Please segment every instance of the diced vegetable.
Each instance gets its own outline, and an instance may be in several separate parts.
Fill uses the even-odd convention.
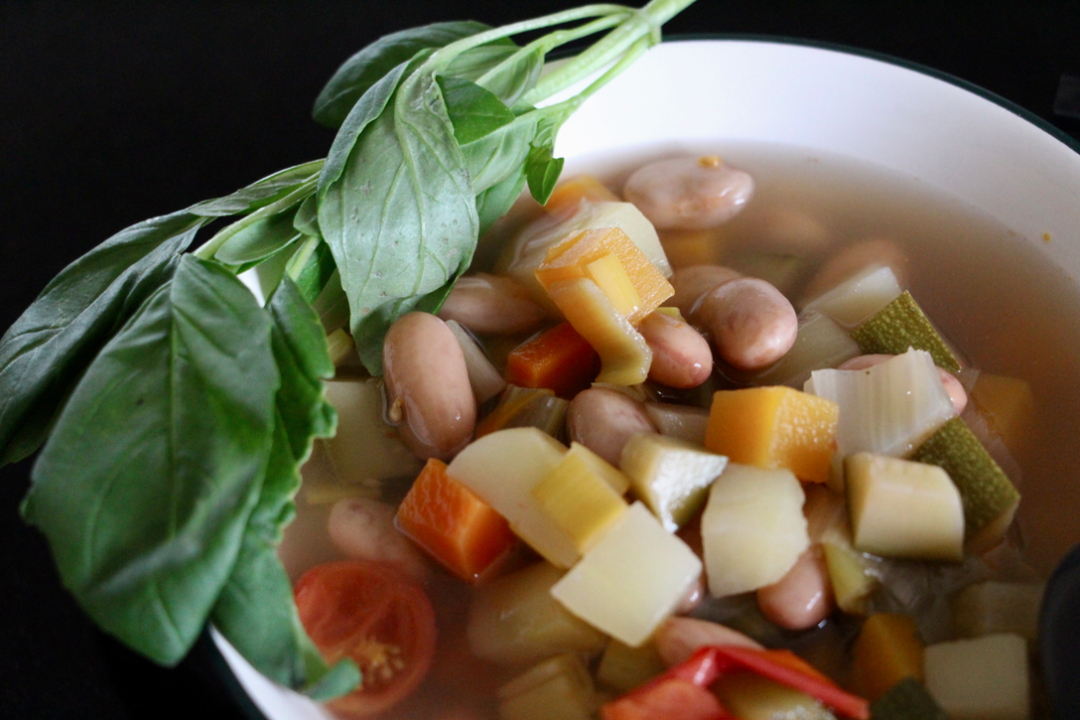
[[[498,692],[499,705],[498,709],[501,720],[591,720],[597,703],[589,670],[578,654],[564,653],[544,660],[502,686]]]
[[[587,230],[570,237],[549,250],[544,260],[536,269],[536,278],[551,295],[552,285],[567,280],[586,278],[593,280],[617,309],[634,326],[674,294],[674,289],[648,257],[639,249],[621,229],[613,227]],[[557,298],[552,295],[552,300],[565,313]]]
[[[805,496],[800,483],[788,469],[768,470],[729,463],[722,474],[713,482],[701,521],[701,536],[710,595],[721,597],[750,591],[778,581],[809,546],[807,523],[802,511]]]
[[[640,433],[632,436],[623,448],[619,467],[628,478],[635,494],[660,520],[665,529],[672,533],[688,522],[700,509],[705,501],[709,485],[720,475],[727,463],[727,457],[709,452],[691,443],[662,435],[650,433]]]
[[[954,631],[961,637],[973,637],[1002,632],[1019,634],[1032,643],[1036,641],[1043,594],[1045,590],[1045,583],[1021,583],[994,581],[985,581],[967,587],[950,601],[950,613]]]
[[[566,447],[537,428],[513,428],[492,433],[476,440],[461,451],[449,464],[447,473],[470,489],[507,519],[515,533],[540,554],[558,567],[569,567],[577,561],[579,555],[570,537],[541,511],[531,491],[562,461]]]
[[[919,638],[914,620],[910,616],[896,613],[876,613],[868,617],[863,624],[852,648],[853,667],[855,675],[855,683],[861,694],[874,701],[883,696],[900,681],[909,677],[921,682],[923,678],[923,645]]]
[[[868,453],[856,453],[845,458],[845,480],[854,548],[882,556],[914,559],[959,561],[963,559],[964,515],[960,494],[946,472],[937,466]]]
[[[886,354],[899,355],[912,348],[929,352],[937,366],[951,372],[959,372],[961,365],[947,344],[937,331],[910,294],[905,290],[901,295],[856,328],[852,333],[853,339],[858,343],[864,354]]]
[[[728,457],[732,462],[764,468],[787,468],[803,481],[822,482],[828,480],[839,416],[839,408],[835,402],[785,387],[764,387],[716,392],[713,397],[705,445],[708,450]]]
[[[912,458],[917,461],[942,466],[958,489],[963,502],[965,521],[965,537],[968,549],[975,553],[981,553],[998,543],[1011,523],[1020,500],[1020,495],[1009,479],[962,420],[955,418],[946,423],[920,446]]]
[[[605,635],[569,612],[552,597],[551,589],[563,576],[563,572],[548,564],[542,562],[497,579],[478,588],[470,608],[467,628],[468,644],[475,655],[488,661],[512,664],[523,664],[535,662],[559,653],[570,652],[597,653],[604,647]]]
[[[611,478],[620,485],[626,484],[621,473],[583,445],[576,443],[553,470],[533,488],[532,493],[541,511],[570,537],[579,553],[586,553],[610,526],[618,520],[628,507],[620,492],[613,487]]]
[[[872,720],[950,720],[946,714],[929,693],[921,682],[909,677],[896,684],[884,695],[873,702],[870,707]]]
[[[526,388],[548,388],[561,398],[571,398],[578,392],[588,387],[599,371],[599,357],[591,344],[568,323],[564,322],[523,343],[509,353],[506,365],[506,378],[509,383]]]
[[[397,527],[455,575],[465,581],[474,583],[481,579],[499,560],[508,556],[516,543],[516,538],[505,519],[464,485],[447,475],[446,466],[441,460],[431,458],[398,508],[395,520]]]
[[[464,357],[470,383],[478,406],[502,392],[507,384],[505,380],[487,357],[471,335],[454,320],[447,320],[446,325],[452,331],[460,346]]]
[[[924,351],[910,350],[885,362],[863,370],[820,370],[813,372],[805,387],[806,392],[831,400],[839,406],[840,417],[836,433],[837,460],[857,452],[869,452],[898,457],[906,456],[955,414],[955,409],[944,387],[930,355]],[[830,484],[839,490],[842,486],[842,470],[838,462]]]
[[[546,388],[525,388],[514,385],[507,385],[495,408],[476,425],[475,439],[499,430],[520,427],[534,427],[557,439],[563,435],[566,414],[570,401],[555,396],[554,390]]]
[[[714,265],[721,262],[725,243],[722,234],[714,228],[696,230],[676,229],[665,229],[660,236],[661,244],[668,259],[674,269],[697,265]]]
[[[983,372],[978,376],[969,396],[987,418],[991,430],[1000,436],[1011,452],[1016,453],[1025,446],[1035,414],[1034,398],[1030,385],[1022,379],[992,374]]]
[[[351,336],[343,328],[339,328],[328,334],[327,341],[330,359],[336,367],[340,363],[353,352],[355,348],[355,344]]]
[[[801,310],[805,313],[819,312],[828,316],[845,328],[853,328],[883,309],[903,293],[894,272],[889,266],[871,265],[838,285],[806,303]]]
[[[593,175],[583,174],[559,182],[544,206],[545,210],[551,214],[571,216],[579,212],[582,200],[590,203],[613,202],[618,202],[619,198]]]
[[[994,634],[979,638],[938,643],[926,647],[924,656],[925,682],[927,689],[951,720],[1027,720],[1031,715],[1027,642],[1020,636],[1012,634]]]
[[[713,687],[725,708],[740,720],[774,720],[778,718],[797,718],[801,720],[835,720],[835,716],[811,695],[752,672],[743,671],[729,674],[720,678]]]
[[[843,612],[854,615],[861,615],[867,613],[869,598],[880,585],[880,579],[875,566],[868,556],[854,549],[848,541],[841,541],[838,537],[834,536],[828,540],[822,540],[822,549],[837,605]]]
[[[615,307],[604,292],[591,279],[582,277],[555,282],[549,288],[553,300],[573,327],[584,337],[600,356],[601,370],[596,382],[617,385],[637,385],[646,380],[652,359],[652,352],[645,339]]]
[[[601,720],[720,720],[731,717],[724,709],[715,695],[705,688],[679,677],[664,677],[601,707]]]
[[[597,682],[619,693],[625,693],[645,683],[652,678],[662,673],[666,667],[658,652],[654,643],[649,642],[635,648],[628,645],[612,638],[607,644],[596,671]]]
[[[789,351],[778,361],[762,372],[746,375],[754,385],[783,385],[801,390],[814,370],[836,367],[847,360],[859,355],[860,349],[848,333],[827,316],[817,313],[804,313],[800,318],[795,342]]]
[[[665,531],[656,518],[640,503],[634,503],[621,517],[563,578],[552,587],[552,595],[569,610],[595,627],[628,645],[636,647],[645,641],[686,595],[700,576],[702,563],[683,541]]]
[[[697,407],[672,403],[646,402],[645,407],[650,419],[661,434],[684,440],[700,446],[704,446],[709,414],[708,410]]]

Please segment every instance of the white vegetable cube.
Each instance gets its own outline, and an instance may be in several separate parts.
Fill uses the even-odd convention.
[[[670,615],[695,584],[702,571],[701,561],[681,539],[667,532],[656,518],[639,502],[635,502],[622,516],[564,577],[552,587],[551,594],[572,613],[627,645],[635,647],[647,640],[663,620]]]
[[[1027,644],[1022,636],[1003,633],[984,636],[976,639],[945,642],[927,646],[924,653],[924,676],[927,689],[951,720],[1025,720],[1031,717]]]
[[[562,460],[567,450],[562,444],[537,428],[525,427],[502,430],[482,437],[462,450],[447,467],[447,474],[462,483],[506,518],[514,532],[542,556],[557,567],[566,568],[574,564],[580,555],[572,539],[542,511],[532,491]]]
[[[730,463],[712,485],[701,522],[702,538],[709,593],[718,598],[750,591],[780,580],[809,546],[807,522],[802,511],[805,495],[801,485],[793,473],[785,469],[770,470]]]
[[[887,266],[875,266],[869,267],[806,304],[802,311],[817,311],[829,316],[844,327],[852,328],[876,313],[901,295],[902,291],[894,272]]]
[[[653,433],[640,433],[632,436],[623,448],[620,465],[635,493],[661,521],[666,530],[674,532],[694,516],[704,502],[708,487],[716,477],[720,475],[728,461],[727,457],[710,452],[689,442]]]
[[[944,469],[936,466],[868,453],[857,453],[845,459],[846,485],[854,546],[861,551],[888,557],[934,560],[959,561],[963,560],[964,516],[960,493]]]

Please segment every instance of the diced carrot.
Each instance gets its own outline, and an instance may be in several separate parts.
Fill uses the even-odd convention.
[[[447,465],[434,457],[428,461],[398,509],[395,521],[396,526],[454,574],[465,581],[474,583],[482,579],[486,572],[510,553],[516,542],[516,537],[510,528],[507,520],[465,486],[446,473]]]
[[[558,397],[571,398],[578,392],[588,387],[599,372],[599,356],[590,344],[566,321],[517,346],[508,356],[506,367],[506,379],[511,384],[529,388],[547,388],[553,390]]]
[[[593,202],[617,201],[620,199],[596,178],[590,175],[580,175],[559,183],[551,195],[545,207],[546,211],[552,214],[569,216],[576,213],[582,200]]]
[[[636,294],[637,307],[626,315],[631,325],[635,325],[674,294],[674,289],[656,266],[620,227],[588,229],[572,235],[549,250],[544,260],[536,269],[535,276],[542,286],[549,291],[552,285],[564,280],[588,278],[596,282],[615,303],[615,295],[631,296]],[[608,272],[608,264],[604,259],[609,255],[616,259],[624,272],[618,273]],[[631,289],[624,290],[619,285],[627,282]],[[603,275],[596,274],[599,269]]]

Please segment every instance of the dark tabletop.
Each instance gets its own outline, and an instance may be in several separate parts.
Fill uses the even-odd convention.
[[[308,119],[312,100],[339,63],[374,38],[404,27],[439,20],[474,18],[496,25],[580,3],[537,0],[516,3],[464,0],[449,2],[220,2],[140,2],[0,2],[0,332],[5,331],[51,277],[72,260],[118,230],[140,220],[227,193],[277,169],[324,156],[333,135]],[[1080,79],[1080,4],[1075,0],[1055,2],[873,2],[845,0],[725,2],[701,0],[668,25],[667,33],[729,33],[799,37],[873,50],[944,71],[992,91],[1080,138],[1080,86],[1072,97],[1058,88]],[[245,717],[243,706],[234,702],[235,685],[219,679],[220,662],[205,641],[176,669],[162,669],[137,657],[93,627],[59,585],[42,536],[21,523],[16,508],[28,485],[29,462],[0,469],[0,718],[52,718]]]

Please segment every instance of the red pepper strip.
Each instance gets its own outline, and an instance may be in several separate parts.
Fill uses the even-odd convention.
[[[704,687],[678,677],[670,677],[665,675],[613,701],[604,704],[601,709],[601,720],[730,720],[732,717],[713,694]]]
[[[824,675],[787,650],[763,650],[733,646],[712,646],[700,648],[685,662],[668,670],[661,678],[673,677],[705,687],[712,685],[720,676],[733,669],[747,670],[812,696],[842,715],[859,720],[869,720],[869,705],[866,700],[842,690]]]

